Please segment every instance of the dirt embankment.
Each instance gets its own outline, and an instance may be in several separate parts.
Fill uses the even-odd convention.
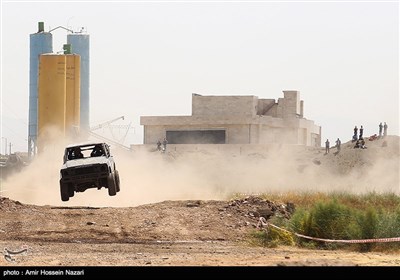
[[[284,246],[276,248],[264,248],[248,243],[251,231],[255,231],[260,216],[279,215],[290,217],[292,208],[286,204],[279,204],[256,197],[249,197],[245,199],[225,201],[168,201],[134,207],[63,207],[27,205],[5,198],[0,199],[0,246],[4,247],[3,256],[0,260],[0,266],[205,266],[363,266],[400,266],[399,254],[381,253],[360,253],[341,250],[333,251],[313,250]]]

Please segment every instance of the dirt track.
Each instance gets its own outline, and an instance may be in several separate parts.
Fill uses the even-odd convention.
[[[133,207],[115,208],[59,207],[26,205],[4,198],[0,202],[0,243],[4,255],[0,260],[0,266],[149,266],[400,266],[400,259],[398,253],[362,253],[340,250],[333,251],[301,249],[296,247],[282,246],[275,248],[268,248],[251,245],[249,241],[249,233],[254,230],[258,220],[257,213],[268,205],[277,207],[275,210],[285,215],[282,206],[252,198],[246,203],[240,201],[170,201]],[[7,254],[6,249],[12,252],[25,251],[17,255]]]

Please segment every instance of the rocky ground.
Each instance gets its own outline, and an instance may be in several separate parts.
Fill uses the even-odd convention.
[[[27,205],[5,198],[0,199],[0,247],[4,248],[0,266],[54,266],[58,267],[85,266],[400,266],[400,259],[398,253],[390,253],[374,252],[364,253],[342,250],[314,250],[285,246],[269,248],[254,245],[250,242],[250,233],[256,229],[260,214],[291,216],[286,204],[281,205],[256,197],[249,197],[244,199],[227,201],[168,201],[134,207],[115,208],[111,207],[60,207]]]

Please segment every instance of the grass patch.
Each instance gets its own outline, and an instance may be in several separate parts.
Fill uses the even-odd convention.
[[[280,194],[264,194],[260,197],[282,204],[290,202],[295,205],[295,211],[289,220],[275,215],[268,221],[291,232],[317,238],[339,240],[350,240],[384,238],[400,237],[400,196],[391,193],[379,194],[374,192],[360,195],[336,192],[330,193],[288,193]],[[285,232],[269,227],[265,233],[251,233],[253,239],[258,239],[258,243],[263,246],[273,247],[282,244],[288,245],[295,244],[301,247],[331,249],[348,248],[364,252],[371,251],[400,251],[400,242],[376,243],[354,243],[354,244],[334,242],[313,241],[290,234],[284,234]]]

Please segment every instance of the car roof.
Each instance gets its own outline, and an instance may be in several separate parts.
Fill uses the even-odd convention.
[[[79,146],[83,146],[96,145],[100,144],[98,145],[107,144],[103,142],[80,142],[82,143],[77,143],[69,144],[65,147],[68,148]]]

